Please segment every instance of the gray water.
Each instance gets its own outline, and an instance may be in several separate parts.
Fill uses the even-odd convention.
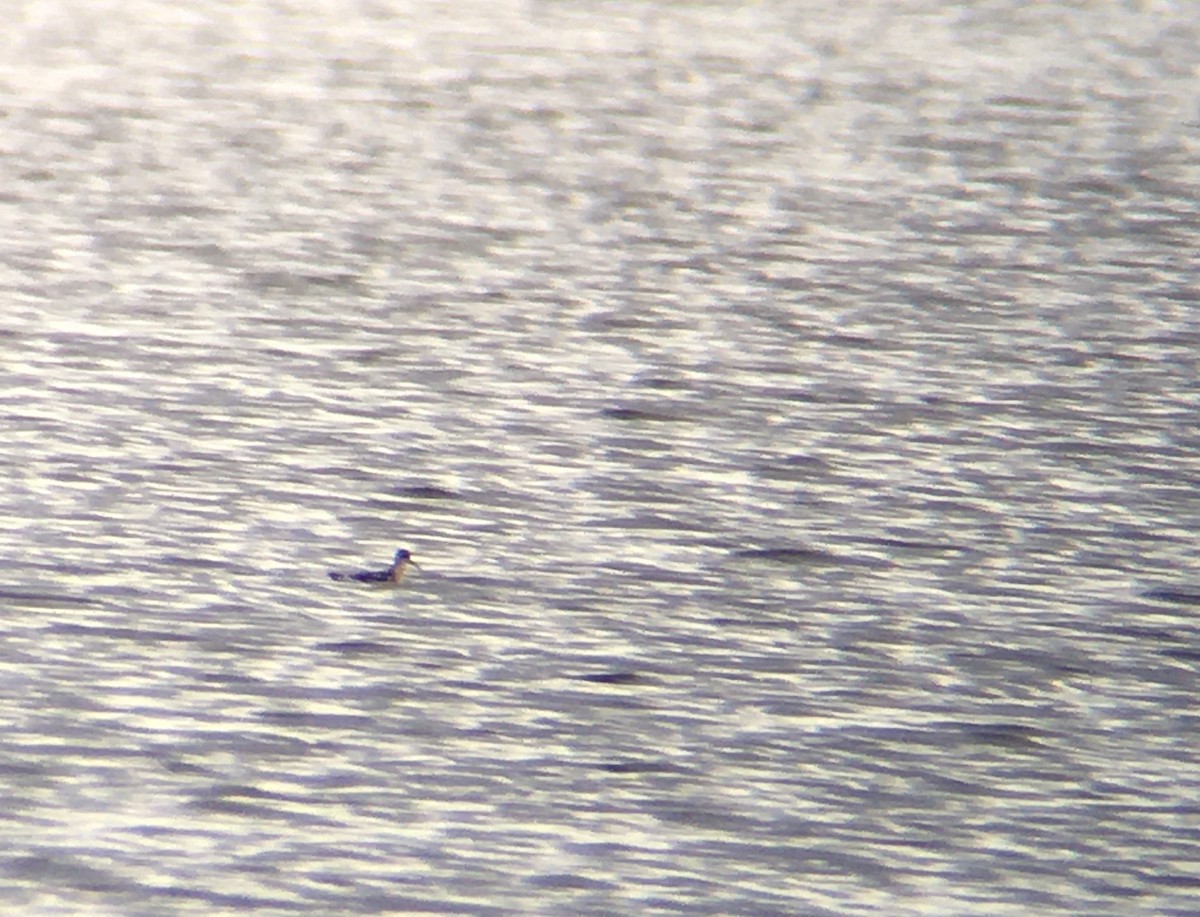
[[[0,46],[0,308],[3,495],[0,596],[0,900],[5,914],[1193,914],[1200,910],[1198,457],[1200,42],[1194,5],[854,4],[287,2],[16,2]],[[380,568],[403,545],[423,564],[398,590],[364,590],[327,580],[328,568]]]

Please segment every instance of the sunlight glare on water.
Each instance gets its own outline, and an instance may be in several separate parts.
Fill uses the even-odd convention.
[[[1197,353],[1197,26],[1175,7],[715,4],[69,2],[25,0],[0,42],[0,147],[7,181],[0,199],[4,581],[0,583],[0,782],[9,833],[0,878],[6,914],[871,914],[1194,913],[1199,889],[1196,724]],[[327,570],[382,570],[401,546],[420,562],[397,589],[330,581]]]

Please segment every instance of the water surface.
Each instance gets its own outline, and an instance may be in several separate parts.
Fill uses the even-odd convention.
[[[36,914],[870,914],[1194,913],[1200,896],[1196,753],[1198,396],[1196,25],[1170,5],[1102,10],[1018,5],[535,3],[28,3],[0,48],[0,379],[3,578],[0,582],[0,793],[5,802],[0,897],[9,912]],[[326,580],[327,568],[380,567],[403,545],[424,565],[399,590],[359,590]]]

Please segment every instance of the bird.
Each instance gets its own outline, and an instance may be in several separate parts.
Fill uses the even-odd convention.
[[[400,582],[408,565],[418,566],[412,558],[411,551],[402,548],[396,551],[392,565],[388,569],[375,571],[347,572],[329,571],[328,576],[335,581],[350,581],[363,583],[384,584],[396,584]]]

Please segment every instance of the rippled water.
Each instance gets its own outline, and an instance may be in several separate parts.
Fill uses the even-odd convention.
[[[694,4],[182,3],[27,0],[0,48],[0,312],[3,491],[0,669],[1,897],[6,913],[116,915],[179,913],[875,914],[1194,913],[1200,908],[1198,459],[1199,31],[1184,7],[1154,3],[1103,10],[1022,4]],[[351,588],[325,579],[328,567],[381,567],[404,545],[424,566],[395,591]]]

